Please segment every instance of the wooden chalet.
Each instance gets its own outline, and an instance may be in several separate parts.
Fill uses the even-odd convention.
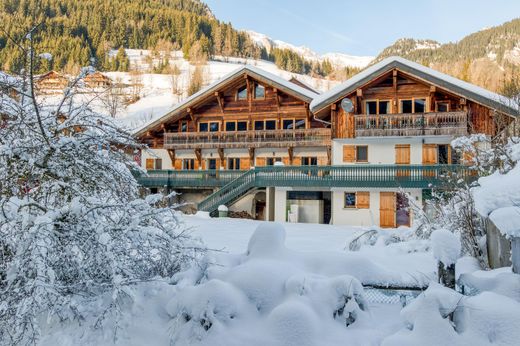
[[[139,130],[135,135],[152,148],[152,154],[144,152],[141,160],[149,175],[140,179],[141,185],[149,188],[182,191],[188,202],[195,202],[198,209],[214,213],[221,204],[227,205],[233,211],[245,211],[259,219],[284,222],[289,221],[346,225],[392,227],[412,225],[409,200],[419,205],[430,195],[432,188],[445,188],[447,175],[455,175],[462,179],[476,179],[474,172],[469,172],[450,144],[454,138],[472,133],[497,134],[510,127],[519,111],[510,99],[404,59],[391,57],[373,65],[326,93],[319,94],[297,80],[287,81],[252,66],[245,66],[195,94],[162,117]],[[210,189],[196,196],[187,189]]]
[[[315,160],[322,164],[330,163],[331,132],[320,122],[314,120],[309,110],[309,104],[317,94],[313,91],[252,66],[244,66],[190,97],[167,114],[137,132],[137,137],[155,149],[164,149],[168,151],[172,169],[248,169],[253,166],[273,165],[278,160],[287,165],[299,165],[302,161]],[[309,151],[317,154],[308,158]],[[148,167],[154,166],[149,159]]]
[[[383,136],[410,136],[443,135],[458,136],[473,133],[493,134],[507,126],[518,114],[518,110],[510,99],[421,65],[399,57],[390,57],[368,68],[337,87],[315,98],[311,104],[311,111],[318,117],[332,117],[333,138],[349,138]],[[355,107],[351,113],[346,113],[340,105],[345,98],[349,99]]]
[[[37,77],[36,80],[36,85],[39,91],[50,91],[61,90],[68,86],[69,80],[67,77],[53,70]]]
[[[111,79],[107,76],[98,71],[95,72],[90,74],[85,77],[84,80],[85,86],[91,88],[103,88],[108,87],[112,85],[112,83]]]

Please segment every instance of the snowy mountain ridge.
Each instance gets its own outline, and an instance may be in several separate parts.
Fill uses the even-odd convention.
[[[328,60],[337,67],[355,67],[362,68],[367,66],[375,57],[369,56],[355,56],[342,53],[332,52],[321,55],[305,46],[298,46],[279,40],[275,40],[264,34],[249,30],[244,30],[254,42],[264,48],[269,52],[274,48],[283,49],[287,49],[295,52],[307,60],[314,61],[321,61]]]

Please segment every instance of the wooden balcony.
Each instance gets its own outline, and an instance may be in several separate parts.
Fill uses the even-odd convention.
[[[460,110],[460,112],[422,113],[406,114],[364,115],[355,115],[355,129],[356,137],[389,136],[418,136],[443,135],[462,136],[467,134],[467,113]]]
[[[163,187],[186,188],[211,188],[220,187],[225,185],[243,175],[247,171],[239,170],[150,170],[145,174],[135,173],[135,176],[141,186],[146,187]]]
[[[164,139],[164,149],[192,149],[199,148],[203,149],[212,148],[243,148],[262,147],[285,148],[292,146],[304,147],[327,146],[331,144],[331,129],[322,128],[322,129],[273,130],[255,131],[217,132],[195,132],[173,133],[166,133]]]

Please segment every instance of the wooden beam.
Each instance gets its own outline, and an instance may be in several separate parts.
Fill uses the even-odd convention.
[[[225,156],[224,155],[224,149],[222,148],[218,148],[218,153],[221,163],[221,167],[224,167]]]
[[[252,90],[250,81],[247,75],[244,77],[246,78],[246,82],[247,94],[248,98],[249,112],[253,111],[252,110]]]
[[[189,107],[187,108],[187,112],[189,115],[191,120],[194,121],[195,121],[194,115],[193,113],[193,109]]]
[[[356,92],[356,96],[361,97],[363,96],[363,90],[361,89],[357,89]]]
[[[172,167],[176,166],[175,165],[175,158],[176,156],[175,149],[167,149],[167,151],[171,160],[172,164]]]
[[[289,163],[292,167],[293,164],[294,147],[293,149],[293,147],[288,147]]]
[[[196,148],[195,151],[194,149],[195,155],[199,164],[199,167],[201,167],[202,163],[202,159],[201,150],[200,148]]]
[[[332,163],[331,146],[327,146],[327,165],[331,165]]]
[[[254,165],[255,152],[255,148],[253,147],[254,148],[250,148],[248,149],[250,164],[250,166],[254,166],[255,164]]]
[[[222,114],[224,114],[224,100],[219,92],[215,92],[215,95],[217,99],[220,109]]]
[[[397,103],[398,101],[398,73],[396,69],[394,69],[393,72],[393,87],[394,97],[392,103],[392,112],[394,113],[398,113],[398,107]]]

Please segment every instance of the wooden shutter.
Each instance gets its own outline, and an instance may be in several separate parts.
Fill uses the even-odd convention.
[[[146,169],[149,170],[154,170],[155,168],[155,160],[152,158],[147,158],[146,161]]]
[[[301,166],[302,162],[302,158],[300,157],[293,157],[293,165],[297,166]]]
[[[359,209],[369,209],[370,207],[370,192],[357,192],[356,195],[356,207]]]
[[[343,148],[343,162],[355,162],[356,158],[356,146],[354,145],[344,145]]]
[[[196,159],[194,161],[194,168],[192,169],[197,170],[199,169],[199,161],[200,160]]]
[[[266,158],[264,157],[257,157],[256,160],[256,165],[257,167],[261,167],[266,166]]]
[[[174,169],[177,170],[182,170],[182,159],[175,159],[174,165]]]
[[[397,144],[399,145],[395,145],[395,154],[396,152],[395,163],[398,164],[410,164],[410,145],[408,144]]]
[[[425,164],[436,164],[437,162],[437,145],[435,144],[423,144],[422,157],[422,163]]]
[[[282,161],[285,166],[289,166],[290,164],[290,162],[289,157],[284,157],[283,156]]]
[[[385,228],[392,228],[396,226],[396,194],[393,192],[380,192],[380,227]]]

